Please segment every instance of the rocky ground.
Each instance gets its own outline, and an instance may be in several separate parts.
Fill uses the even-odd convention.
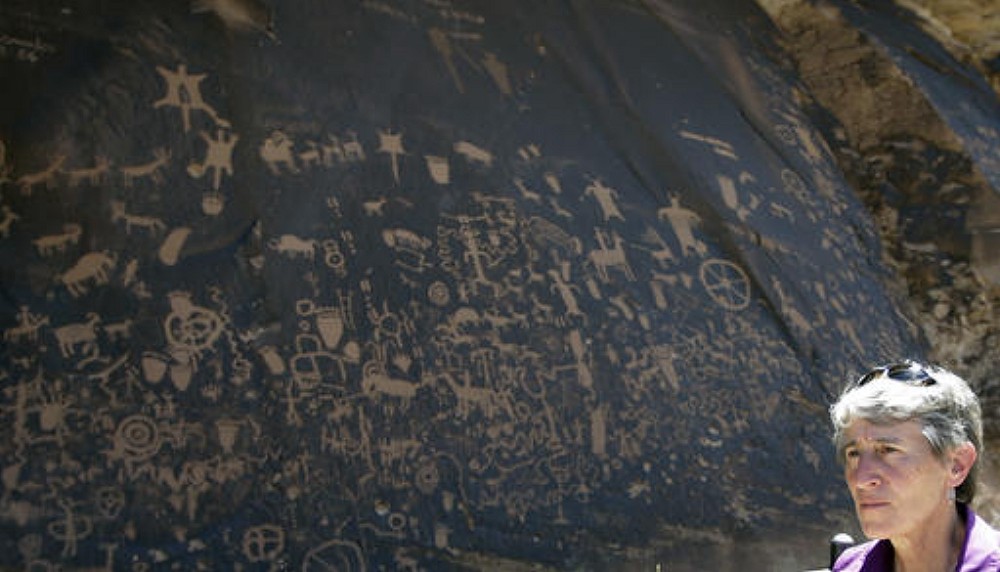
[[[787,45],[812,96],[836,117],[841,129],[831,134],[834,149],[845,173],[879,224],[886,265],[897,270],[894,288],[909,301],[909,317],[922,328],[931,349],[930,358],[957,371],[974,385],[983,398],[987,456],[978,508],[995,522],[1000,522],[1000,425],[1000,382],[997,365],[1000,357],[1000,286],[989,258],[975,252],[970,224],[995,207],[996,194],[963,150],[962,145],[917,88],[881,52],[822,3],[762,0],[762,4],[786,35]],[[920,16],[924,29],[933,34],[956,58],[982,71],[1000,96],[1000,6],[992,0],[900,0]]]

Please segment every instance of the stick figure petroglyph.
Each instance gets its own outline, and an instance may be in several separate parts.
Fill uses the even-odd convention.
[[[163,183],[164,179],[162,175],[162,171],[169,162],[171,155],[170,150],[164,147],[159,147],[153,150],[153,159],[145,163],[134,165],[124,166],[119,168],[123,178],[123,183],[126,188],[132,188],[136,180],[142,178],[148,178],[155,184],[159,185]]]
[[[200,136],[207,146],[205,157],[202,163],[193,163],[188,166],[187,171],[189,175],[195,178],[200,178],[212,170],[212,187],[215,191],[220,189],[223,174],[233,176],[232,156],[234,147],[239,140],[239,136],[232,133],[227,129],[219,128],[214,138],[205,131],[199,132]]]
[[[49,324],[49,318],[30,312],[28,306],[21,306],[16,317],[19,324],[4,331],[4,341],[11,342],[25,341],[33,343],[38,341],[40,327]]]
[[[189,74],[186,64],[180,63],[175,71],[162,66],[157,66],[156,70],[165,79],[167,91],[164,97],[152,103],[155,110],[165,106],[179,108],[181,113],[183,129],[186,134],[191,129],[191,111],[201,111],[205,113],[218,125],[228,126],[228,122],[220,118],[214,109],[205,102],[200,91],[200,84],[206,78],[208,74]]]

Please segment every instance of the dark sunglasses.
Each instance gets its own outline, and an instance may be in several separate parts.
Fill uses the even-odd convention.
[[[878,378],[883,377],[910,385],[924,387],[933,385],[937,383],[924,366],[914,362],[903,362],[894,364],[876,367],[857,380],[855,386],[860,387]]]

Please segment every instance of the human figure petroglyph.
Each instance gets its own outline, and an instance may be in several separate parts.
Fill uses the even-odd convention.
[[[706,255],[708,247],[694,236],[693,229],[701,222],[701,218],[693,211],[681,206],[679,198],[673,194],[670,206],[660,208],[657,212],[658,218],[669,222],[681,247],[681,253],[684,257],[690,254]]]
[[[78,297],[89,291],[90,282],[95,286],[108,284],[110,272],[116,267],[116,255],[106,250],[91,252],[83,255],[74,265],[59,276],[58,280],[64,284],[73,297]]]
[[[64,543],[61,553],[62,558],[72,558],[76,556],[78,549],[78,542],[88,537],[93,530],[92,520],[84,515],[79,515],[74,512],[75,501],[61,498],[56,501],[62,512],[62,519],[49,522],[46,529],[53,538]]]
[[[566,281],[558,270],[554,269],[550,269],[547,273],[551,280],[550,291],[557,293],[562,301],[565,308],[565,317],[569,318],[573,316],[580,317],[585,317],[585,314],[581,311],[576,298],[576,293],[579,292],[579,287]]]
[[[21,219],[21,216],[14,212],[8,205],[5,204],[0,207],[0,212],[2,212],[3,217],[0,221],[0,238],[9,238],[13,223]]]
[[[240,138],[227,129],[218,128],[214,138],[207,132],[203,130],[199,134],[202,140],[206,143],[207,147],[204,160],[200,163],[191,163],[187,169],[188,174],[195,178],[200,178],[210,171],[212,172],[212,189],[219,190],[221,186],[222,176],[227,175],[231,177],[233,173],[232,157],[234,148]]]
[[[161,219],[154,217],[131,214],[127,212],[124,201],[118,200],[111,200],[109,204],[111,211],[111,220],[113,223],[122,222],[124,223],[126,234],[131,234],[133,228],[141,228],[150,234],[156,235],[162,232],[166,229],[166,225]]]
[[[53,329],[53,334],[57,341],[59,350],[64,358],[68,358],[75,354],[91,354],[97,351],[97,324],[101,321],[101,317],[95,312],[87,312],[85,322],[68,324]]]
[[[379,130],[379,147],[376,152],[388,154],[390,157],[392,174],[397,186],[400,182],[400,167],[399,158],[407,154],[403,145],[402,133],[395,133],[390,130]]]
[[[200,90],[200,84],[206,78],[208,74],[189,74],[185,63],[180,63],[175,71],[162,66],[157,66],[156,70],[164,79],[166,83],[166,94],[160,99],[153,103],[153,108],[158,109],[163,106],[180,108],[183,129],[186,134],[191,128],[191,111],[201,111],[205,113],[217,124],[223,126],[228,126],[228,122],[220,118],[216,111],[209,105],[204,100]]]
[[[315,256],[316,250],[319,246],[319,242],[314,239],[305,239],[292,234],[284,234],[279,237],[269,239],[267,243],[269,248],[292,258],[300,257],[312,260]]]
[[[8,342],[13,342],[26,341],[32,343],[36,343],[39,338],[39,332],[41,327],[49,324],[49,317],[32,313],[28,306],[21,305],[16,316],[18,324],[4,331],[4,340]]]
[[[20,176],[16,182],[19,186],[22,195],[31,196],[33,189],[36,185],[41,185],[43,189],[47,190],[56,185],[59,175],[62,171],[62,167],[68,157],[65,155],[57,155],[46,168],[40,171]]]
[[[95,158],[95,163],[93,167],[75,169],[64,171],[69,185],[74,187],[86,182],[93,186],[101,185],[106,179],[113,163],[106,157],[100,156]]]
[[[629,281],[634,281],[636,278],[628,262],[624,248],[624,239],[616,232],[612,232],[610,238],[612,245],[608,244],[609,238],[606,233],[600,229],[595,229],[595,233],[599,246],[588,253],[588,259],[593,265],[601,279],[605,282],[610,280],[608,269],[617,269],[623,273]]]
[[[625,222],[625,218],[618,208],[616,201],[619,195],[616,190],[607,186],[599,179],[592,179],[591,183],[584,189],[583,197],[593,197],[597,202],[600,208],[604,222],[614,218]]]
[[[69,246],[78,244],[82,233],[82,227],[76,223],[68,223],[63,226],[63,232],[59,234],[47,235],[31,241],[33,243],[39,255],[46,256],[65,252]]]
[[[171,156],[170,150],[165,147],[159,147],[153,150],[153,159],[145,163],[138,164],[119,167],[119,171],[122,175],[122,179],[123,183],[126,188],[132,188],[137,179],[149,178],[154,184],[159,185],[163,184],[164,180],[162,172],[169,163]]]
[[[259,155],[268,167],[271,173],[276,176],[282,174],[282,167],[289,173],[296,174],[300,172],[293,151],[294,141],[286,135],[280,130],[273,130],[268,138],[264,140],[259,149]]]

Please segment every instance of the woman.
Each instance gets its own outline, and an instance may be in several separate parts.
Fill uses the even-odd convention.
[[[982,439],[981,409],[977,398],[963,379],[944,369],[908,361],[874,369],[850,386],[831,408],[835,443],[862,530],[872,541],[848,549],[837,559],[833,572],[920,571],[1000,571],[1000,534],[973,512],[969,505],[975,493]]]

